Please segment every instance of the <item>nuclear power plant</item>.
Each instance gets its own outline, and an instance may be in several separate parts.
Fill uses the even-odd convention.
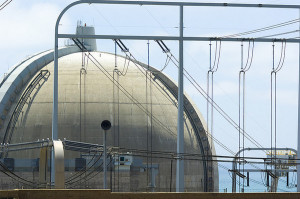
[[[256,199],[271,198],[298,199],[300,190],[300,74],[300,30],[299,5],[269,4],[235,3],[170,1],[94,0],[79,0],[69,3],[55,1],[33,7],[37,3],[19,2],[9,11],[12,0],[4,0],[0,6],[0,12],[7,22],[3,24],[2,39],[9,38],[3,43],[1,66],[9,65],[0,82],[0,199],[51,199],[55,198],[92,199],[106,198],[113,199],[215,199],[250,198]],[[11,67],[11,61],[15,62],[26,53],[42,50],[48,41],[48,49],[29,56]],[[21,13],[24,17],[21,29],[19,17],[14,17],[15,13]],[[52,26],[53,37],[46,36]],[[57,15],[57,9],[68,3]],[[54,22],[53,15],[57,16],[55,25],[49,22]]]
[[[174,192],[176,188],[177,106],[177,97],[178,89],[176,83],[155,67],[138,61],[128,56],[121,56],[117,54],[97,51],[96,39],[74,39],[68,42],[66,46],[59,48],[58,53],[58,138],[63,143],[64,161],[65,188],[99,189],[104,187],[104,170],[106,170],[106,187],[116,192],[126,191],[135,192],[152,191],[157,192]],[[54,55],[52,49],[34,55],[12,67],[2,81],[0,89],[1,141],[1,163],[7,170],[1,174],[0,189],[33,188],[51,188],[51,167],[52,125],[53,83]],[[201,113],[189,97],[185,93],[184,98],[184,138],[185,152],[184,174],[185,191],[196,192],[218,192],[218,164],[210,158],[215,156],[215,149]],[[78,25],[76,31],[79,38],[83,35],[91,35],[95,33],[94,27],[89,27],[85,25]],[[109,120],[112,127],[105,132],[107,156],[105,160],[103,140],[104,131],[101,127],[102,120]],[[121,40],[115,40],[115,45],[125,52],[126,47]]]

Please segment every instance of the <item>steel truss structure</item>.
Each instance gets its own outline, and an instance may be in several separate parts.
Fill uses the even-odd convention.
[[[98,0],[81,0],[72,3],[65,7],[58,17],[55,27],[54,63],[53,107],[52,122],[52,140],[58,140],[58,38],[77,38],[78,36],[71,34],[59,34],[58,29],[62,16],[73,6],[81,4],[103,4],[120,5],[163,6],[173,6],[179,8],[179,36],[143,36],[109,35],[81,35],[80,38],[90,39],[88,38],[99,39],[114,39],[137,40],[169,40],[178,41],[179,49],[179,58],[178,81],[178,106],[177,151],[176,185],[176,192],[184,192],[184,162],[181,155],[184,151],[183,133],[184,129],[184,123],[183,118],[184,112],[183,105],[184,107],[183,96],[184,91],[183,84],[183,45],[184,41],[210,41],[219,40],[233,42],[248,41],[250,40],[256,42],[282,42],[282,39],[264,38],[227,38],[205,37],[185,37],[183,32],[184,26],[184,7],[225,7],[248,8],[254,8],[258,9],[262,8],[277,9],[300,9],[300,5],[285,5],[263,4],[245,4],[223,3],[206,3],[184,2],[167,2],[145,1],[138,1]],[[300,96],[298,99],[298,151],[300,151],[299,146],[300,140],[300,109],[299,105]],[[284,42],[291,43],[300,43],[300,39],[288,39]],[[300,185],[300,166],[298,163],[297,182]],[[55,182],[55,176],[51,176],[53,182]],[[300,192],[300,187],[298,186],[296,191]],[[300,154],[297,154],[297,159],[300,159]],[[55,171],[54,162],[52,167]]]

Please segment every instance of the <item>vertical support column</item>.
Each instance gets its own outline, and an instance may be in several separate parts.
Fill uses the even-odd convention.
[[[47,174],[46,176],[47,172],[48,164],[47,165],[48,158],[47,156],[48,146],[44,146],[46,147],[41,148],[40,154],[39,165],[39,184],[40,184],[39,188],[47,188]]]
[[[53,150],[54,156],[53,160],[55,160],[55,174],[54,172],[55,178],[55,189],[64,189],[65,187],[65,176],[64,155],[64,150],[63,146],[62,141],[58,140],[54,141],[53,142]]]
[[[104,152],[103,157],[104,155],[103,160],[103,172],[104,170],[103,177],[103,181],[104,189],[108,188],[107,187],[107,158],[106,141],[106,137],[107,129],[108,131],[111,127],[111,125],[110,121],[106,120],[104,120],[103,122],[102,120],[101,126],[104,132],[103,133],[103,151],[104,149],[103,154]]]
[[[53,103],[52,122],[52,141],[57,140],[58,136],[58,91],[58,25],[59,21],[58,19],[56,24],[55,31],[55,37],[54,56],[54,71],[53,90]],[[54,150],[52,147],[51,160],[51,184],[55,185],[55,165]]]
[[[300,160],[299,162],[300,156],[300,42],[299,45],[299,57],[298,55],[299,61],[299,65],[298,70],[299,78],[298,83],[299,81],[298,88],[298,136],[297,153],[297,192],[300,192]],[[299,10],[299,17],[300,15],[300,8]],[[300,22],[299,24],[299,31],[300,29]],[[300,33],[299,34],[300,36]]]
[[[178,108],[177,139],[177,152],[178,160],[177,158],[176,179],[176,192],[183,192],[184,190],[184,161],[182,158],[182,153],[184,153],[184,135],[183,108],[184,103],[183,92],[184,88],[183,87],[183,7],[184,6],[180,5],[180,24],[179,28],[180,28],[179,50],[179,61],[178,82]]]
[[[237,170],[236,172],[237,168],[236,163],[237,156],[235,156],[234,160],[233,158],[232,167],[232,193],[236,193],[236,174]]]
[[[103,178],[103,186],[104,184],[103,188],[106,189],[107,189],[107,166],[106,159],[107,155],[106,146],[106,132],[104,129],[103,136],[103,172],[104,170],[103,175],[104,175]]]

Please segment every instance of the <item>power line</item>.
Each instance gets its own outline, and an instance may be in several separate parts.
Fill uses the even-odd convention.
[[[239,125],[217,104],[216,103],[206,92],[196,81],[184,67],[184,75],[187,79],[195,88],[206,100],[210,102],[213,107],[223,116],[225,120],[229,122],[236,130],[239,130]],[[252,143],[259,148],[263,148],[261,144],[260,144],[252,137],[242,129],[241,129],[245,135],[246,138]],[[170,54],[171,60],[177,68],[179,67],[178,64],[179,62],[171,52],[169,52]]]
[[[3,9],[13,1],[11,0],[6,0],[5,2],[0,5],[0,11]]]
[[[238,37],[251,34],[257,33],[278,28],[286,26],[293,24],[298,23],[300,20],[298,17],[297,19],[295,19],[288,21],[277,24],[276,24],[269,26],[265,27],[252,30],[248,31],[235,34],[224,36],[222,38],[234,37]]]
[[[290,31],[276,34],[263,36],[261,37],[257,37],[260,38],[264,38],[278,36],[289,34],[296,33],[300,31],[300,30],[292,30],[294,31]]]

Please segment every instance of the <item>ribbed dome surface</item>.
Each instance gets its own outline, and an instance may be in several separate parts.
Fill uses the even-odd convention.
[[[113,55],[108,53],[92,52],[91,55],[98,60],[94,63],[81,53],[75,53],[64,56],[59,59],[58,135],[60,139],[76,140],[82,142],[102,144],[102,131],[100,125],[102,120],[111,120],[112,128],[107,134],[107,147],[117,146],[126,149],[149,150],[159,152],[171,152],[176,153],[177,137],[177,99],[166,85],[162,83],[160,77],[167,82],[173,82],[164,75],[156,76],[160,71],[154,71],[150,78],[150,72],[145,76],[146,72],[143,67],[127,60],[123,57]],[[19,117],[11,137],[10,143],[19,143],[51,138],[53,83],[53,61],[42,68],[42,70],[49,70],[50,76],[41,83],[32,93],[30,103],[24,105],[22,112]],[[203,155],[203,149],[210,150],[207,146],[202,145],[196,135],[203,141],[208,142],[204,129],[202,116],[194,111],[185,115],[184,128],[185,153]],[[185,186],[188,191],[203,191],[204,172],[203,161],[186,160],[185,165]],[[159,166],[159,171],[157,177],[157,191],[168,191],[171,174],[173,179],[172,187],[175,187],[175,176],[176,160],[173,164],[174,173],[170,174],[170,168],[171,160],[166,158],[153,158],[152,163]],[[35,157],[39,150],[16,152],[9,153],[9,157],[20,158],[25,158]],[[147,187],[146,177],[141,175],[135,179],[144,179],[134,183],[137,190]],[[79,157],[79,153],[66,151],[65,158],[72,158]],[[142,157],[144,164],[149,164],[149,158]],[[116,73],[115,62],[117,58],[118,72]],[[218,182],[216,178],[210,181]],[[196,121],[191,122],[191,118]],[[210,186],[214,186],[211,182]]]

